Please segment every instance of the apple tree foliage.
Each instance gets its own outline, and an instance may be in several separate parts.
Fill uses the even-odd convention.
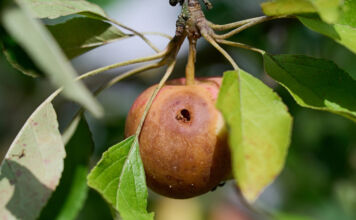
[[[30,116],[11,145],[0,167],[0,219],[74,219],[85,201],[88,187],[97,190],[112,208],[113,212],[117,212],[124,220],[153,219],[155,214],[147,211],[148,190],[146,186],[143,166],[139,152],[139,143],[137,135],[128,138],[109,148],[94,168],[89,172],[89,162],[93,146],[90,131],[84,117],[80,114],[76,117],[66,131],[61,134],[58,128],[57,116],[52,104],[53,99],[60,93],[79,104],[98,118],[103,114],[102,107],[81,81],[75,80],[76,73],[69,60],[98,47],[133,36],[114,24],[112,19],[99,6],[84,0],[6,0],[0,2],[0,46],[9,63],[15,68],[32,77],[46,77],[57,89]],[[283,168],[288,151],[292,126],[292,118],[286,106],[275,92],[260,80],[240,69],[225,72],[216,107],[222,112],[229,129],[229,143],[232,153],[233,176],[244,197],[251,203],[256,200],[261,193],[279,174]],[[356,122],[356,80],[331,61],[300,55],[281,54],[276,55],[263,52],[265,72],[288,91],[300,106],[341,115]],[[274,0],[261,3],[262,11],[269,16],[284,16],[297,19],[304,25],[310,29],[331,38],[356,54],[356,0]]]

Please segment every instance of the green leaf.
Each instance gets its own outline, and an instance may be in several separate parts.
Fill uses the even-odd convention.
[[[323,34],[333,39],[346,47],[355,53],[356,53],[356,1],[352,0],[301,0],[276,0],[271,2],[263,3],[262,6],[264,13],[268,15],[288,15],[292,14],[299,15],[298,18],[303,24],[312,30]],[[314,14],[309,16],[303,15],[305,13],[319,13],[320,18]]]
[[[335,22],[338,20],[341,10],[342,0],[276,0],[268,2],[261,4],[264,14],[272,16],[277,15],[292,15],[308,13],[319,13],[323,20],[329,23]]]
[[[341,6],[343,2],[343,0],[310,0],[310,1],[314,6],[323,20],[328,23],[334,23],[338,21],[341,11]]]
[[[356,1],[354,0],[345,0],[343,1],[342,10],[339,16],[338,23],[341,24],[348,25],[352,27],[356,28],[356,15],[355,17],[356,11]]]
[[[295,215],[283,213],[277,213],[279,214],[275,214],[274,217],[275,220],[312,220],[314,219],[309,217],[303,216]]]
[[[64,146],[58,128],[58,124],[56,114],[51,103],[52,99],[57,94],[53,94],[36,109],[26,122],[10,147],[0,167],[0,215],[2,219],[36,219],[47,202],[52,192],[57,186],[63,170],[63,160],[65,156]]]
[[[356,122],[356,81],[347,73],[341,69],[335,64],[333,62],[322,59],[313,58],[305,56],[289,55],[279,55],[275,56],[267,54],[264,55],[265,68],[266,72],[288,90],[299,105],[314,109],[327,111],[344,116]]]
[[[267,15],[271,16],[286,15],[290,15],[308,13],[312,13],[316,12],[316,10],[312,3],[308,0],[273,0],[275,1],[270,1],[262,3],[261,5],[263,12]]]
[[[348,25],[352,27],[356,28],[356,15],[355,17],[356,9],[356,1],[352,0],[276,0],[260,4],[263,10],[266,15],[274,16],[275,15],[298,15],[306,13],[318,13],[322,19],[325,23]]]
[[[251,202],[255,200],[263,190],[267,186],[276,178],[283,168],[290,140],[292,119],[288,112],[286,107],[278,96],[272,90],[257,79],[240,69],[240,84],[241,88],[239,93],[239,86],[238,75],[236,71],[225,72],[217,103],[217,107],[222,113],[229,127],[229,141],[232,152],[233,166],[233,174],[245,198]],[[239,98],[242,102],[239,106]]]
[[[83,17],[79,18],[75,18],[68,20],[64,23],[59,24],[51,26],[47,26],[49,30],[63,50],[66,55],[69,59],[73,58],[77,56],[95,48],[112,42],[118,40],[129,37],[118,29],[108,23],[99,20]]]
[[[60,183],[56,190],[53,194],[45,208],[43,210],[39,219],[47,220],[50,219],[58,219],[68,220],[75,219],[80,210],[84,204],[87,195],[88,189],[86,181],[86,177],[89,171],[89,160],[94,146],[89,128],[84,118],[79,121],[78,128],[66,146],[67,156],[64,161],[64,169]]]
[[[31,12],[27,9],[26,4],[22,5],[9,4],[1,11],[0,18],[5,28],[8,32],[31,57],[38,67],[46,73],[55,85],[64,87],[63,93],[69,98],[81,104],[93,113],[94,115],[99,116],[102,114],[102,108],[81,82],[74,81],[75,71],[66,58],[50,34],[38,20],[32,18]]]
[[[145,176],[143,167],[139,152],[139,148],[138,141],[136,136],[132,136],[113,146],[108,151],[103,154],[102,158],[93,169],[88,176],[88,185],[96,190],[118,211],[124,220],[136,220],[153,219],[153,213],[147,213],[147,200],[148,194],[145,180]]]
[[[11,65],[16,69],[29,76],[34,77],[43,76],[44,74],[32,61],[30,57],[28,55],[13,39],[10,35],[9,36],[0,24],[0,47],[6,58]]]
[[[337,42],[351,50],[352,52],[356,53],[356,28],[352,27],[348,25],[340,24],[328,24],[322,21],[318,18],[316,17],[298,16],[298,19],[306,26],[312,30],[320,33],[329,37],[333,39]]]
[[[94,18],[105,19],[107,16],[102,8],[97,5],[84,0],[25,0],[29,6],[33,11],[35,16],[38,18],[47,18],[52,19],[57,18],[61,16],[64,16],[76,14],[88,15]]]

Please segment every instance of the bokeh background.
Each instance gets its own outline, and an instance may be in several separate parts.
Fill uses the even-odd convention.
[[[306,109],[297,106],[291,96],[264,73],[262,59],[259,54],[241,49],[225,47],[243,69],[259,78],[279,93],[294,118],[294,126],[292,140],[284,171],[273,184],[269,186],[253,207],[247,207],[240,199],[232,181],[228,181],[225,186],[200,197],[190,200],[170,200],[159,196],[151,192],[150,197],[149,209],[156,211],[157,219],[162,220],[224,220],[253,219],[276,218],[275,214],[281,219],[306,219],[341,220],[356,219],[356,124],[342,117],[328,113]],[[332,60],[356,79],[356,56],[333,41],[319,34],[310,31],[297,21],[292,19],[272,21],[256,26],[241,33],[233,39],[261,48],[273,54],[302,54]],[[0,159],[5,154],[12,141],[26,120],[34,110],[54,89],[46,79],[34,79],[22,74],[10,66],[0,53]],[[123,139],[125,117],[135,97],[147,87],[157,82],[164,71],[160,69],[141,74],[125,81],[102,93],[99,98],[106,111],[105,117],[98,120],[86,114],[95,141],[95,151],[92,160],[93,166],[107,148]],[[140,31],[157,31],[172,35],[175,31],[175,23],[180,7],[171,7],[167,0],[91,0],[105,8],[109,15],[121,22]],[[132,38],[114,43],[94,50],[73,60],[73,64],[80,74],[92,69],[121,61],[152,54],[154,52],[138,38]],[[206,12],[207,18],[215,23],[221,24],[262,15],[260,7],[261,0],[213,0],[214,9]],[[222,56],[201,39],[198,44],[198,56],[196,66],[198,76],[221,76],[224,71],[231,68]],[[112,219],[109,208],[97,193],[90,190],[87,201],[78,218],[83,220]],[[78,107],[62,98],[54,101],[62,130],[68,124]],[[111,77],[128,69],[122,68],[85,81],[93,90]],[[179,55],[178,65],[174,73],[174,77],[183,77],[188,47],[185,43]],[[163,49],[168,41],[161,37],[149,37],[153,42]]]

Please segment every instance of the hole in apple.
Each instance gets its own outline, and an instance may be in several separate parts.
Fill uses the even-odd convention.
[[[187,109],[183,109],[181,110],[180,110],[176,116],[176,118],[178,121],[185,122],[189,122],[191,120],[191,116],[189,111]]]

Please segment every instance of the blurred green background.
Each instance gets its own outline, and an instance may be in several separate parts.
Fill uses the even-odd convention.
[[[342,117],[328,113],[306,109],[297,106],[291,96],[264,73],[262,59],[259,54],[237,48],[226,48],[243,69],[258,77],[280,94],[294,118],[293,134],[285,169],[273,184],[267,188],[252,210],[244,206],[237,196],[232,181],[228,182],[224,187],[193,200],[182,201],[168,200],[153,193],[150,194],[150,210],[158,210],[157,219],[167,220],[172,219],[209,219],[213,220],[248,219],[242,215],[250,216],[254,219],[266,218],[273,213],[284,213],[280,219],[292,219],[289,215],[305,216],[315,219],[331,220],[338,219],[356,219],[356,124]],[[302,54],[332,60],[356,79],[356,56],[330,39],[309,30],[296,20],[288,19],[267,22],[243,32],[233,39],[265,50],[273,54]],[[0,157],[1,159],[25,121],[34,110],[54,89],[45,79],[34,79],[22,74],[10,66],[1,53],[0,56]],[[147,87],[159,80],[163,70],[155,70],[138,76],[121,83],[100,95],[99,98],[107,113],[103,119],[97,120],[86,114],[96,144],[93,165],[108,147],[122,140],[125,116],[136,96]],[[112,16],[124,23],[126,18],[132,27],[143,27],[170,34],[174,33],[175,18],[178,14],[178,8],[172,8],[166,0],[135,1],[91,0],[106,8]],[[135,45],[141,40],[137,39],[116,43],[95,50],[74,60],[73,64],[79,73],[108,64],[117,56],[117,60],[126,59],[124,55],[143,56],[142,47]],[[214,9],[206,12],[207,18],[215,23],[221,24],[262,15],[259,5],[263,1],[255,0],[213,0]],[[198,45],[198,55],[196,67],[198,76],[219,76],[230,67],[223,57],[201,39]],[[98,194],[91,190],[86,203],[78,219],[111,219],[110,210]],[[55,103],[61,128],[66,126],[78,107],[60,97]],[[87,81],[89,87],[94,89],[114,74],[119,74],[124,71],[120,69]],[[187,52],[186,45],[179,57],[178,66],[175,71],[175,77],[183,77]],[[155,26],[154,20],[149,23],[145,20],[146,16],[154,16],[166,21],[166,25]],[[160,45],[164,45],[168,41],[160,39],[152,39]],[[146,8],[155,8],[156,12],[141,13]],[[189,213],[182,217],[182,212]],[[132,17],[137,18],[133,22]],[[141,11],[135,8],[140,7]]]

